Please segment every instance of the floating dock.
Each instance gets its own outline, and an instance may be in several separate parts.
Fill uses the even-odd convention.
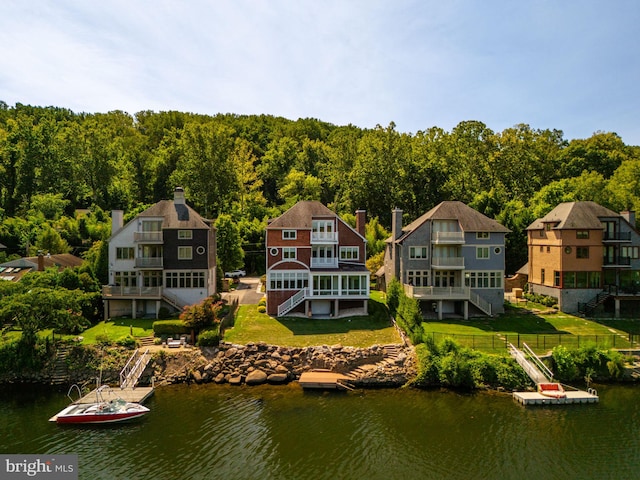
[[[555,398],[547,396],[537,392],[513,392],[513,398],[524,406],[533,405],[546,405],[571,404],[598,403],[599,399],[598,395],[593,390],[589,392],[577,390],[575,391],[565,391],[565,396],[560,398]]]
[[[327,370],[312,370],[301,374],[298,382],[303,388],[312,389],[345,389],[352,390],[353,388],[347,383],[351,378],[345,375]]]
[[[118,387],[102,390],[101,395],[105,401],[120,398],[128,402],[137,403],[142,403],[148,399],[154,392],[154,386],[148,387],[134,387],[136,388],[127,387],[122,389]],[[95,403],[97,398],[96,393],[96,388],[89,393],[72,403],[80,404]]]

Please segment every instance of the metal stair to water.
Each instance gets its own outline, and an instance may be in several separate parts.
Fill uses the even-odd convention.
[[[51,381],[52,384],[61,384],[68,383],[69,377],[69,373],[67,363],[67,359],[70,349],[69,345],[59,344],[58,343],[56,351],[56,356],[52,370]]]

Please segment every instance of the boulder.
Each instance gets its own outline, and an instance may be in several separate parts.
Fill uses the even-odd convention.
[[[287,382],[289,378],[288,373],[272,373],[274,374],[270,374],[267,378],[268,383],[273,384],[282,384]]]
[[[214,382],[218,384],[221,384],[225,382],[226,380],[225,376],[223,373],[219,373],[214,379]]]
[[[244,382],[248,385],[257,385],[265,383],[267,380],[267,375],[263,370],[255,369],[248,374]]]
[[[242,376],[240,375],[239,375],[230,376],[230,377],[228,381],[230,385],[241,385],[242,383]]]

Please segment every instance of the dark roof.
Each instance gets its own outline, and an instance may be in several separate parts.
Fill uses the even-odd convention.
[[[30,271],[36,271],[38,268],[38,256],[34,257],[25,257],[0,264],[0,279],[4,279],[8,280],[17,281],[25,274]],[[56,267],[59,270],[80,266],[84,260],[71,254],[53,254],[43,256],[43,264],[44,268]]]
[[[457,220],[462,230],[466,232],[493,232],[508,233],[511,231],[498,222],[488,217],[460,201],[444,201],[421,216],[406,226],[401,229],[403,233],[398,240],[402,240],[427,221],[434,220]],[[386,240],[391,242],[391,238]]]
[[[190,229],[209,229],[209,222],[201,217],[199,214],[185,203],[176,203],[172,200],[162,200],[139,214],[138,217],[163,217],[163,228]]]
[[[312,220],[319,217],[334,218],[339,218],[337,214],[318,201],[300,201],[270,223],[267,228],[281,229],[288,228],[296,228],[298,229],[305,228],[312,229]]]
[[[554,223],[554,229],[603,229],[601,218],[619,218],[619,214],[592,201],[582,201],[578,202],[566,202],[558,205],[543,217],[534,221],[526,230],[536,230],[543,229],[545,223]]]
[[[6,249],[7,247],[1,243],[0,244],[0,250]]]

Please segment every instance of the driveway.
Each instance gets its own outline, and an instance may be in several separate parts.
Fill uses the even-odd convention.
[[[240,278],[240,282],[235,290],[230,292],[223,292],[221,297],[230,301],[234,298],[238,298],[239,304],[258,304],[260,300],[264,295],[263,293],[257,292],[258,287],[260,282],[259,277],[244,277]]]

